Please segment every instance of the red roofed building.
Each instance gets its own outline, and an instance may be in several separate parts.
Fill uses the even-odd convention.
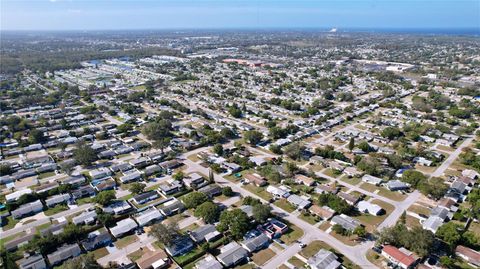
[[[460,257],[466,261],[470,264],[476,267],[480,267],[480,253],[472,249],[468,248],[464,246],[458,245],[455,251],[455,254]]]
[[[382,255],[392,262],[400,267],[405,269],[409,268],[413,268],[417,260],[417,257],[412,254],[408,254],[393,246],[389,245],[385,245],[382,250]]]

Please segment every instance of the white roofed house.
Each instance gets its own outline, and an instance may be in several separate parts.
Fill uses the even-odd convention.
[[[205,181],[203,176],[197,173],[192,173],[185,177],[183,180],[184,183],[187,187],[195,189],[199,188],[205,185]]]
[[[71,198],[70,194],[66,193],[67,194],[60,194],[53,196],[50,198],[45,200],[46,205],[49,207],[53,207],[59,204],[66,203],[71,199]]]
[[[383,179],[370,175],[367,174],[362,177],[362,181],[378,186],[379,185],[382,183]]]
[[[159,198],[159,195],[157,191],[153,190],[151,191],[145,192],[134,196],[133,199],[134,200],[136,204],[141,205]]]
[[[291,195],[287,197],[287,199],[288,202],[293,205],[298,209],[300,210],[308,208],[311,204],[311,202],[307,199],[309,198],[304,197],[294,194]]]
[[[361,225],[359,221],[348,216],[344,214],[340,214],[342,215],[338,215],[334,216],[331,220],[331,222],[334,226],[336,224],[340,225],[346,230],[352,231],[356,228]]]
[[[12,211],[11,214],[14,219],[18,219],[43,211],[43,205],[41,201],[40,200],[36,200],[36,201],[25,204],[21,206],[15,210]]]
[[[154,207],[152,207],[148,209],[140,212],[134,217],[137,222],[141,228],[142,227],[145,226],[157,221],[163,220],[164,216]]]
[[[228,244],[222,247],[220,250],[221,253],[217,256],[217,260],[219,260],[225,267],[229,267],[234,266],[240,263],[246,259],[248,255],[248,251],[242,247],[237,243],[237,242],[233,241]]]
[[[86,225],[91,224],[95,222],[97,218],[97,213],[93,210],[91,211],[86,211],[77,216],[73,217],[72,219],[72,223],[76,225]]]
[[[266,188],[266,191],[272,195],[273,197],[278,199],[283,198],[287,198],[290,194],[289,192],[274,186],[270,185]]]
[[[136,169],[131,169],[133,170],[124,171],[123,174],[119,179],[123,184],[127,183],[141,179],[141,173]]]
[[[118,222],[117,222],[116,226],[115,226],[111,228],[110,229],[111,234],[116,238],[119,238],[128,233],[132,231],[138,227],[137,223],[132,219],[131,218],[127,218]]]
[[[323,249],[319,250],[315,255],[308,259],[307,263],[310,269],[335,269],[341,267],[341,263],[338,261],[338,257],[333,253],[330,251]]]
[[[357,207],[360,212],[368,213],[375,216],[380,215],[385,211],[378,205],[365,201],[360,201],[359,203],[358,201]]]
[[[107,177],[109,177],[112,173],[109,168],[104,167],[103,167],[93,170],[90,171],[89,174],[92,179],[101,179]]]
[[[69,245],[64,245],[59,248],[54,252],[50,254],[47,255],[48,260],[50,264],[50,265],[54,266],[59,264],[66,260],[80,255],[81,254],[81,250],[78,244],[73,244]]]

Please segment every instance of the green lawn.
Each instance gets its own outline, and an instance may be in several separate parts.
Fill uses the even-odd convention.
[[[199,247],[196,248],[184,255],[172,258],[181,266],[189,263],[193,259],[197,260],[196,259],[204,254],[204,251]]]
[[[308,244],[305,248],[300,251],[300,254],[307,259],[315,255],[319,250],[323,249],[327,249],[327,250],[331,249],[331,246],[324,242],[319,240],[315,240]]]
[[[59,204],[52,208],[47,209],[49,210],[44,211],[44,214],[47,216],[51,216],[61,212],[69,209],[69,207],[67,205],[63,204]]]
[[[280,238],[285,244],[289,245],[297,240],[302,237],[304,233],[303,230],[296,226],[292,224],[290,225],[289,226],[289,231],[288,229],[287,233],[283,234]]]
[[[361,182],[361,179],[356,177],[350,178],[349,177],[345,175],[346,176],[343,176],[339,179],[342,181],[352,185],[356,185]]]
[[[12,218],[12,216],[10,216],[6,218],[6,223],[2,228],[4,231],[14,228],[15,226],[19,221],[17,220]]]
[[[296,208],[292,205],[285,199],[280,199],[276,201],[275,200],[274,205],[275,205],[290,213],[294,211],[295,211]]]
[[[265,188],[259,187],[254,186],[254,185],[249,184],[241,187],[253,193],[267,201],[271,199],[272,197],[269,193],[265,191]]]
[[[131,244],[139,240],[139,238],[135,235],[129,235],[127,236],[117,240],[115,244],[116,247],[119,248],[123,248],[130,244]]]
[[[94,256],[95,259],[98,259],[103,257],[109,254],[109,253],[105,247],[97,249],[92,252]]]
[[[75,202],[77,202],[77,205],[82,205],[84,204],[91,203],[93,202],[93,198],[90,197],[86,197],[84,198],[79,199]]]
[[[268,248],[266,248],[252,255],[252,258],[253,262],[259,266],[261,266],[275,256],[275,252]]]
[[[0,239],[0,246],[2,246],[3,247],[5,243],[13,240],[17,238],[25,235],[26,233],[25,231],[21,231],[21,232],[5,237]]]
[[[40,179],[42,179],[50,177],[55,175],[55,172],[51,171],[53,172],[47,172],[39,174],[37,178]]]
[[[292,257],[287,261],[291,264],[298,268],[305,268],[305,263],[296,257],[294,256]]]
[[[310,214],[301,213],[299,216],[299,218],[309,223],[309,224],[316,225],[314,224],[318,223],[318,217],[315,216]]]

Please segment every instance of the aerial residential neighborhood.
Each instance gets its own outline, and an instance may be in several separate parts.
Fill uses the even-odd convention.
[[[0,83],[0,252],[2,268],[37,269],[141,269],[186,268],[190,269],[253,268],[281,269],[390,268],[480,268],[480,41],[477,35],[463,34],[341,31],[335,28],[327,30],[129,31],[61,32],[2,32]]]

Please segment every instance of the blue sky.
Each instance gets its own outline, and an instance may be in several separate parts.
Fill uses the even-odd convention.
[[[28,0],[0,0],[0,30],[76,30],[111,29],[176,29],[187,28],[191,29],[214,28],[327,28],[333,27],[346,28],[480,28],[480,0],[328,0],[299,0],[295,1],[279,0],[195,0]]]

